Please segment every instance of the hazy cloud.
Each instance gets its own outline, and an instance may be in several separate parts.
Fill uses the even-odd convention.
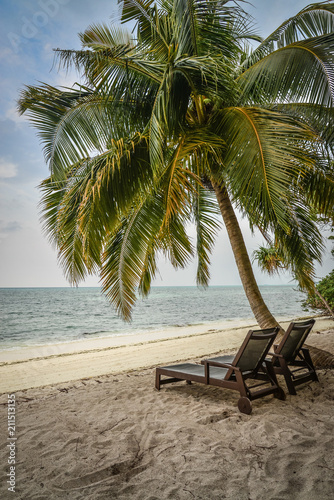
[[[13,163],[7,161],[2,158],[0,158],[0,179],[11,178],[16,177],[17,173],[17,166]]]
[[[7,110],[5,114],[5,117],[13,122],[17,125],[21,126],[25,124],[27,121],[25,118],[18,113],[16,106],[13,106]]]
[[[0,220],[0,234],[4,235],[10,233],[12,233],[18,231],[22,229],[22,226],[16,221],[12,221],[6,222],[2,220]]]
[[[3,47],[0,52],[0,61],[5,61],[3,62],[8,63],[12,60],[13,56],[12,51],[9,47]]]

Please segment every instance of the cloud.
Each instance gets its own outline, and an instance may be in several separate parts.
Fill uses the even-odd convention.
[[[0,234],[6,234],[16,232],[23,228],[22,227],[17,221],[13,221],[5,222],[1,220],[0,221]]]
[[[0,179],[11,178],[16,177],[17,175],[17,166],[13,163],[7,161],[2,158],[0,158]]]
[[[6,110],[5,117],[7,118],[16,124],[16,125],[21,126],[27,122],[27,119],[19,114],[16,107],[14,106]]]
[[[12,62],[13,57],[13,53],[11,49],[8,47],[3,47],[0,53],[0,61],[4,61],[6,63]]]

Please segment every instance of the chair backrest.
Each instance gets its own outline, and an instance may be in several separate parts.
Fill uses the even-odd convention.
[[[278,327],[268,329],[249,331],[245,339],[233,361],[232,365],[240,368],[242,372],[247,371],[255,372],[259,369],[272,345],[280,327]]]
[[[303,345],[313,326],[315,322],[314,318],[306,321],[300,322],[292,322],[289,326],[281,341],[278,346],[275,347],[275,352],[283,356],[286,361],[293,361],[296,357],[299,351]]]

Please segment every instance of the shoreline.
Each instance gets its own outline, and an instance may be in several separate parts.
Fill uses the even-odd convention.
[[[209,322],[179,326],[171,326],[149,330],[123,334],[105,335],[89,338],[80,339],[39,344],[26,345],[18,347],[3,348],[0,352],[0,366],[6,363],[18,362],[70,354],[116,348],[117,347],[136,345],[193,336],[202,335],[212,332],[235,330],[242,328],[259,328],[255,318],[244,318],[246,319],[214,320]],[[328,316],[305,315],[294,318],[286,317],[280,317],[276,320],[283,325],[287,325],[292,321],[298,321],[313,317],[320,320]]]
[[[72,354],[97,350],[119,347],[127,345],[134,345],[197,335],[205,334],[212,331],[236,329],[251,326],[256,326],[256,321],[252,318],[243,319],[221,320],[178,327],[174,326],[123,334],[107,335],[103,335],[96,337],[33,345],[29,346],[7,348],[0,351],[0,365],[4,362],[10,362],[49,357],[65,354]]]
[[[257,327],[256,322],[244,321],[224,329],[219,329],[219,322],[216,329],[210,324],[211,329],[207,330],[208,324],[192,327],[185,327],[182,335],[176,330],[162,332],[159,338],[152,339],[151,332],[137,336],[122,336],[99,339],[90,339],[74,344],[69,343],[46,346],[41,349],[29,348],[21,352],[7,351],[7,359],[2,351],[0,361],[0,394],[7,393],[28,389],[69,382],[112,374],[122,373],[145,369],[164,364],[175,363],[192,358],[200,358],[223,352],[231,352],[239,347],[249,329]],[[317,317],[313,332],[319,332],[334,329],[334,321],[328,317]],[[286,327],[291,321],[283,321],[281,326]]]

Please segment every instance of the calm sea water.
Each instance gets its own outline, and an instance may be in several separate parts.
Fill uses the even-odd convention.
[[[223,320],[249,319],[253,317],[242,287],[213,287],[203,290],[193,287],[153,287],[150,296],[143,300],[139,299],[134,309],[132,323],[124,323],[117,315],[99,288],[36,288],[0,289],[0,344],[2,349],[17,348],[25,346],[40,345],[114,335],[134,334],[149,330],[157,330],[173,326],[177,327]],[[274,316],[290,318],[304,314],[301,304],[304,295],[291,286],[265,286],[260,288],[265,301]]]

